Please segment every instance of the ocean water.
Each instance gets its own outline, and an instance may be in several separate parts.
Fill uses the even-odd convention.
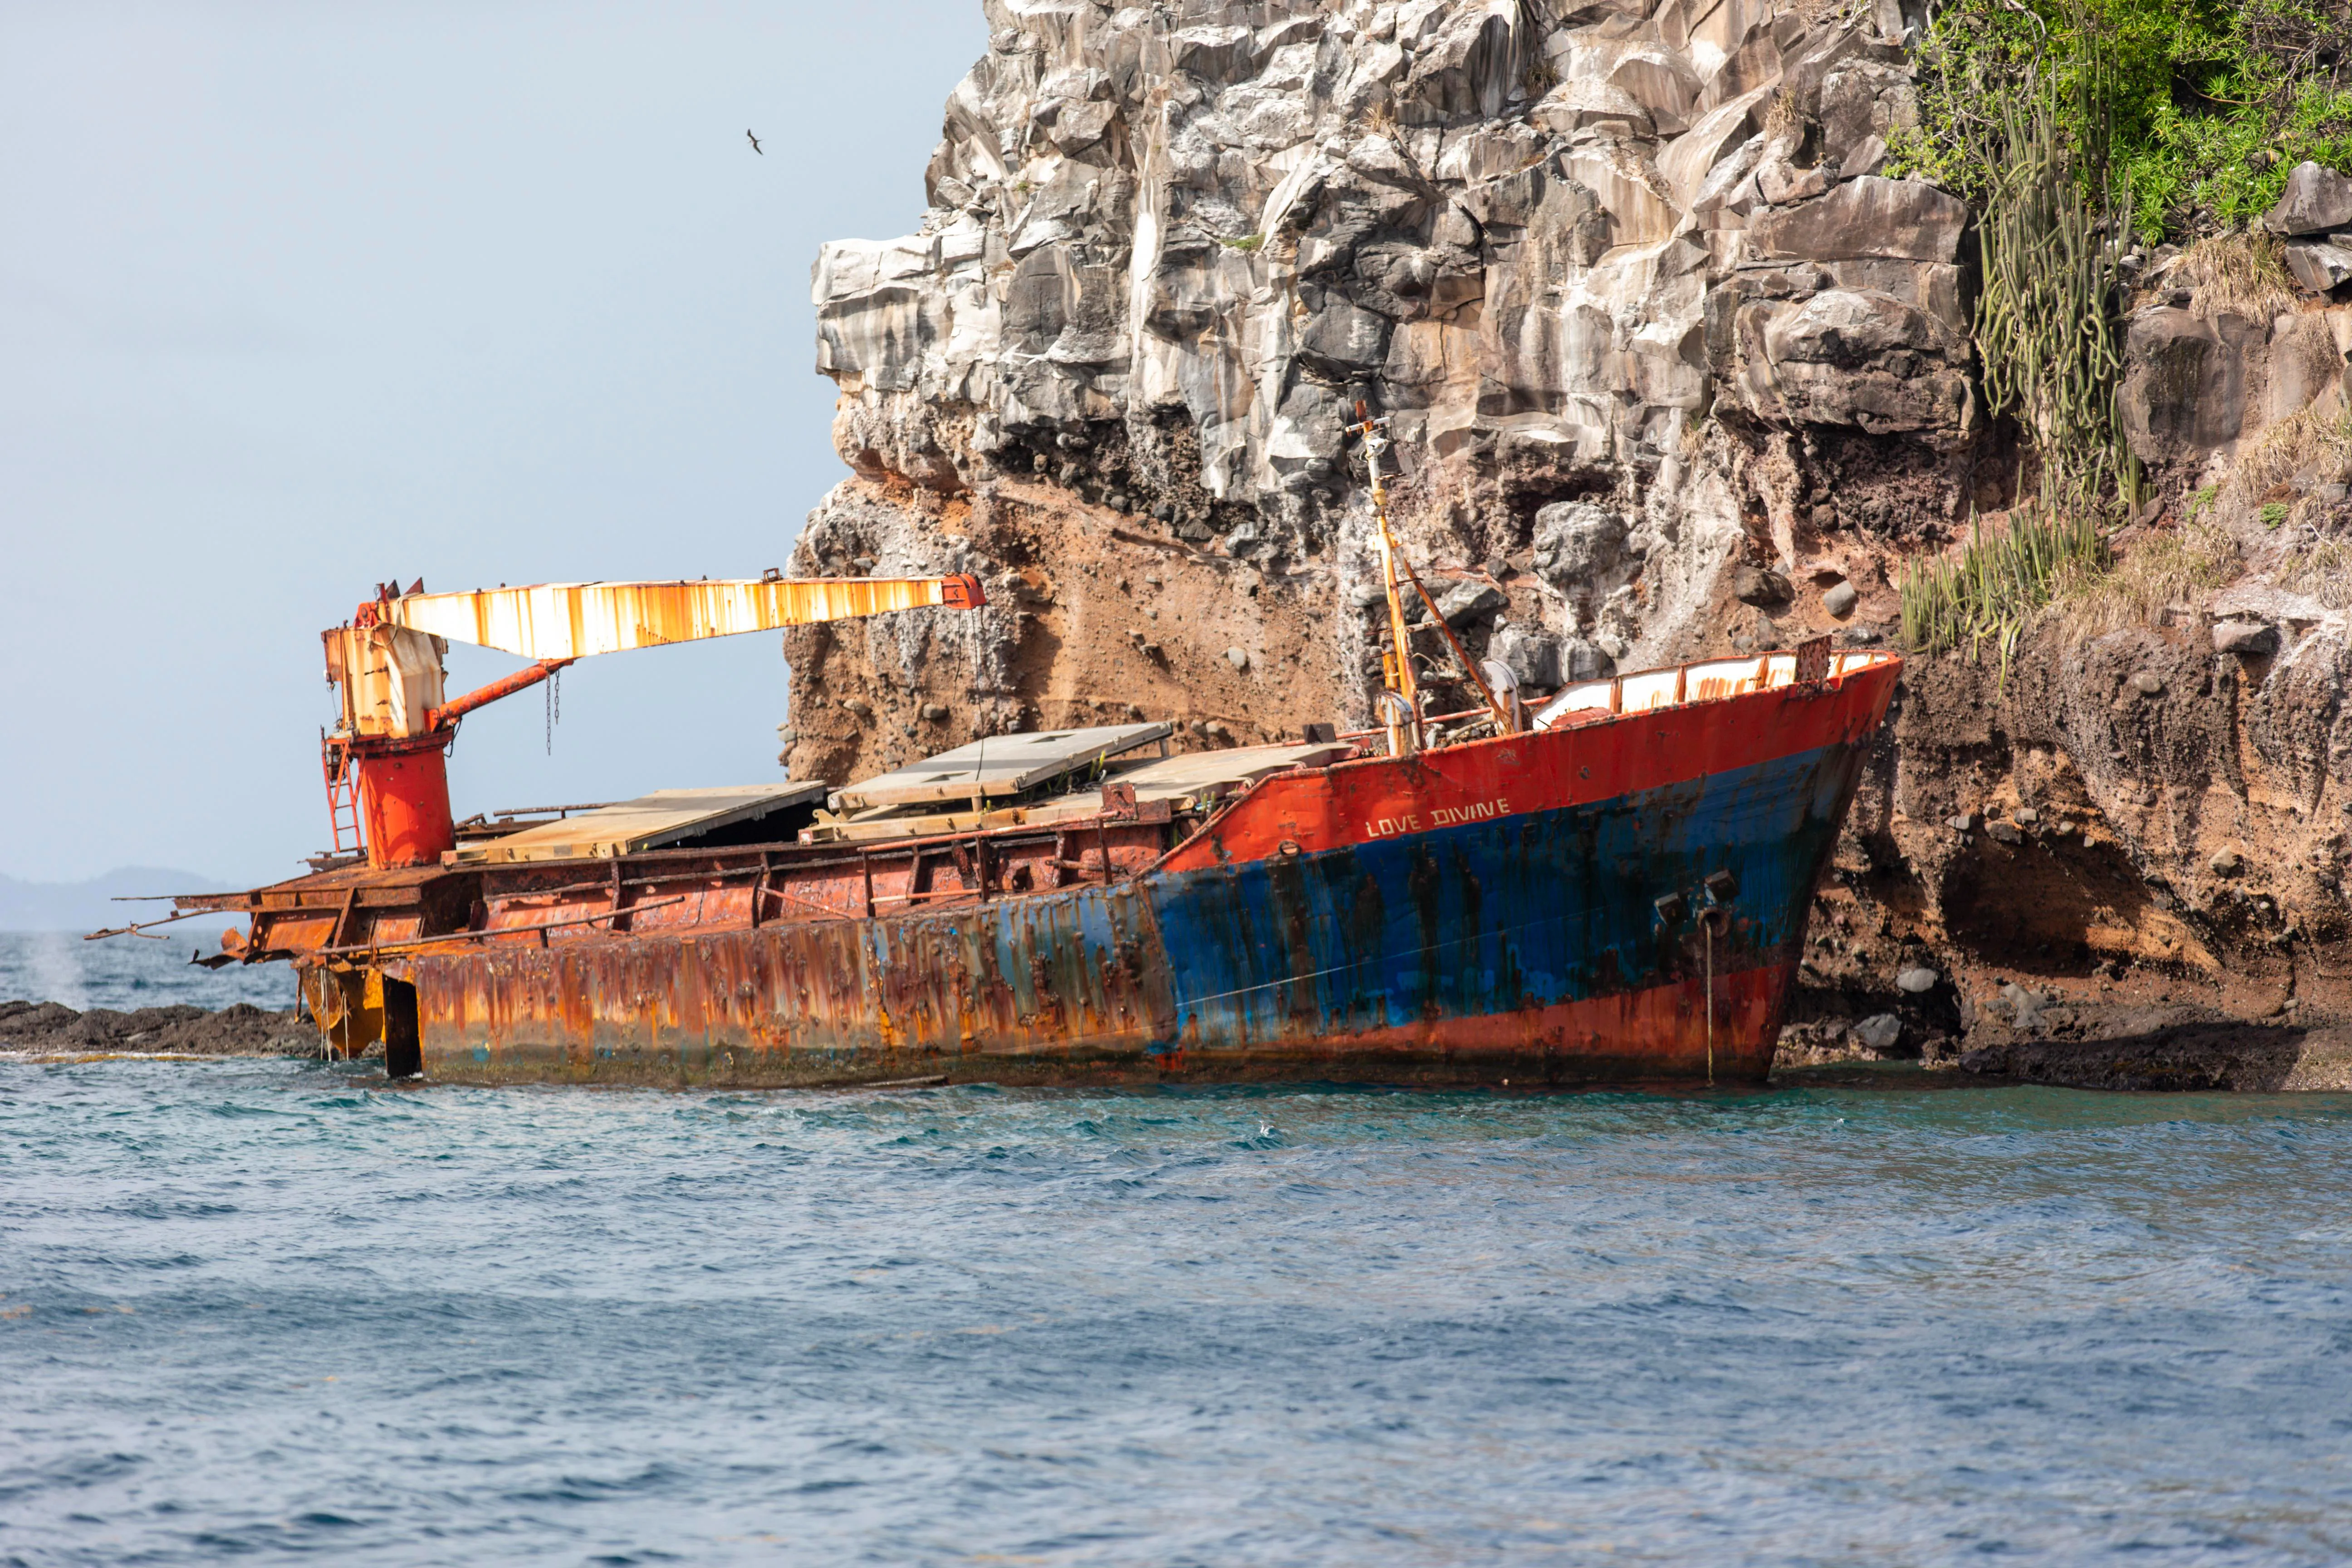
[[[291,966],[281,963],[204,969],[188,962],[194,952],[216,952],[219,930],[232,921],[215,917],[165,928],[152,938],[125,936],[88,942],[79,932],[0,932],[0,1000],[55,1001],[81,1011],[100,1007],[126,1012],[141,1007],[185,1004],[216,1009],[240,1002],[281,1011],[295,1006],[296,990]]]
[[[1521,1098],[1303,1089],[1120,1094],[937,1090],[769,1095],[383,1088],[361,1067],[255,1061],[0,1066],[0,1554],[7,1563],[2339,1563],[2352,1557],[2352,1098],[2109,1096],[2028,1089]]]

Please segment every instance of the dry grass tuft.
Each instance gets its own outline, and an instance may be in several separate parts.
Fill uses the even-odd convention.
[[[1769,103],[1763,122],[1763,130],[1768,141],[1786,133],[1801,133],[1806,119],[1799,95],[1791,89],[1784,88],[1774,95]]]
[[[2332,609],[2352,609],[2352,542],[2321,540],[2297,551],[2275,575],[2281,587],[2314,597]]]
[[[2133,625],[2152,625],[2165,607],[2225,585],[2237,576],[2242,566],[2238,546],[2225,529],[2210,520],[2189,522],[2130,542],[2126,552],[2105,569],[2071,573],[2053,595],[2059,617],[2070,639],[2081,641]]]
[[[2237,494],[2250,501],[2262,501],[2279,485],[2291,484],[2307,472],[2315,476],[2312,483],[2339,482],[2352,477],[2352,411],[2336,405],[2323,409],[2316,402],[2272,425],[2239,459],[2231,479]]]
[[[2266,232],[2250,231],[2206,237],[2192,244],[2177,262],[2173,277],[2195,289],[2194,309],[2208,317],[2229,310],[2265,323],[2294,307],[2300,298],[2285,268],[2282,241]]]

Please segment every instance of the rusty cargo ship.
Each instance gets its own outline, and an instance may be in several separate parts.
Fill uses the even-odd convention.
[[[665,795],[535,823],[479,822],[421,838],[416,804],[362,774],[352,782],[374,858],[237,894],[185,898],[180,907],[248,916],[215,962],[291,961],[331,1050],[350,1057],[381,1047],[389,1073],[457,1081],[770,1086],[939,1079],[1013,1082],[1301,1079],[1432,1084],[1757,1079],[1768,1072],[1810,907],[1899,666],[1891,655],[1820,650],[1698,664],[1571,688],[1510,732],[1392,753],[1344,740],[1157,757],[1165,724],[996,739],[997,763],[950,754],[856,791],[810,784]],[[437,746],[389,759],[407,773]]]
[[[1889,653],[1806,647],[1574,684],[1529,709],[1501,666],[1474,664],[1437,620],[1475,710],[1431,719],[1405,608],[1408,592],[1435,609],[1380,513],[1391,638],[1377,730],[1171,755],[1165,722],[992,737],[870,780],[676,791],[588,808],[454,820],[445,757],[462,716],[593,654],[856,616],[979,607],[974,578],[562,584],[439,595],[387,584],[323,640],[342,716],[321,747],[339,850],[310,875],[236,894],[181,897],[173,918],[242,914],[206,963],[291,962],[328,1051],[436,1080],[771,1087],[936,1080],[1164,1082],[1306,1079],[1429,1085],[1759,1080],[1769,1070],[1812,900],[1901,666]],[[536,662],[478,691],[446,697],[441,659],[451,638],[516,652]]]

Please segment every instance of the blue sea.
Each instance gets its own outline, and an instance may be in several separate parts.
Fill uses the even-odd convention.
[[[1347,1091],[688,1093],[385,1089],[361,1066],[234,1060],[0,1066],[0,1554],[11,1563],[2341,1563],[2352,1557],[2352,1100],[2343,1097],[2126,1097],[2029,1089],[1804,1088],[1744,1094],[1534,1098]]]

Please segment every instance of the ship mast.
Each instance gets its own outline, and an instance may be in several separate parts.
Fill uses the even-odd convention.
[[[1417,682],[1412,668],[1398,570],[1398,551],[1388,521],[1386,488],[1380,460],[1391,443],[1387,431],[1389,417],[1371,418],[1361,402],[1358,404],[1359,423],[1349,429],[1362,439],[1367,458],[1391,638],[1391,650],[1382,654],[1383,694],[1396,699],[1378,704],[1388,733],[1390,755],[1399,755],[1419,745],[1419,701]]]
[[[1510,711],[1489,686],[1445,622],[1435,603],[1402,553],[1391,530],[1381,458],[1391,446],[1388,416],[1371,417],[1361,400],[1357,405],[1358,423],[1347,430],[1361,438],[1365,448],[1388,612],[1391,651],[1383,654],[1383,694],[1379,703],[1391,756],[1420,748],[1422,742],[1419,687],[1412,664],[1399,571],[1418,595],[1502,732],[1513,729]]]

